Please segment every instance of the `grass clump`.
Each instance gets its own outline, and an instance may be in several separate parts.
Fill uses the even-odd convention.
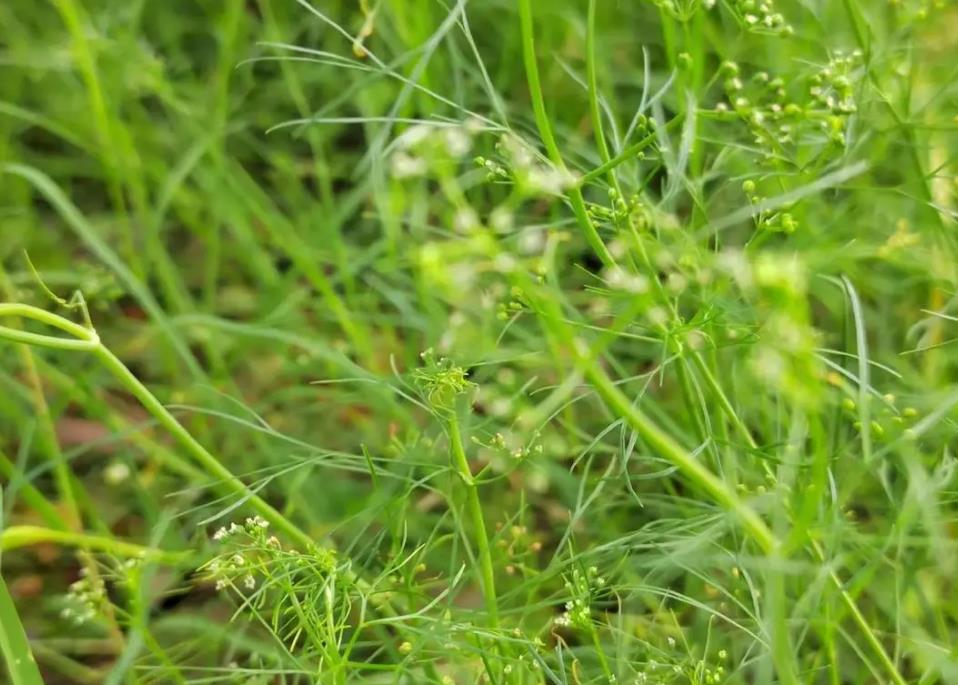
[[[0,647],[11,683],[677,683],[949,683],[958,679],[956,573],[955,206],[954,3],[731,1],[437,3],[427,0],[369,2],[111,3],[61,1],[0,10],[6,37],[0,84],[0,300],[0,473],[3,479]]]

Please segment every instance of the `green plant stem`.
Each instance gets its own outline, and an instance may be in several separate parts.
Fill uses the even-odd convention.
[[[57,508],[31,483],[26,480],[16,464],[0,450],[0,473],[9,484],[19,480],[17,492],[24,502],[49,526],[58,530],[68,530],[69,526]]]
[[[717,379],[702,356],[698,351],[693,350],[691,355],[694,365],[719,403],[720,407],[732,424],[735,429],[750,448],[754,449],[758,446],[747,426],[738,415]]]
[[[489,619],[489,627],[496,631],[499,627],[498,603],[495,587],[495,578],[490,546],[477,487],[469,466],[463,445],[459,421],[454,412],[447,422],[451,450],[452,464],[466,488],[466,499],[474,531],[474,541],[479,559],[484,601]]]
[[[519,9],[523,47],[523,59],[537,127],[548,157],[558,170],[566,176],[570,175],[556,143],[549,118],[546,112],[537,63],[535,49],[531,0],[519,0]],[[573,185],[569,190],[569,199],[577,221],[587,241],[605,266],[615,266],[615,261],[599,235],[587,212],[584,198],[579,185]]]
[[[133,230],[129,218],[122,180],[127,165],[122,161],[124,146],[117,135],[109,110],[96,63],[96,59],[86,26],[88,20],[83,14],[82,6],[72,0],[54,0],[52,4],[56,7],[70,35],[73,55],[78,70],[87,90],[90,115],[97,139],[99,156],[107,172],[109,192],[116,212],[120,216],[122,232],[120,237],[125,258],[133,265],[133,271],[139,275],[143,273],[141,256],[135,245]]]
[[[74,351],[89,351],[119,381],[122,387],[135,397],[169,434],[173,436],[199,466],[209,475],[217,479],[216,488],[221,493],[246,499],[255,511],[298,544],[308,548],[313,542],[312,538],[257,495],[250,492],[247,486],[200,444],[164,406],[109,349],[104,346],[95,332],[60,316],[29,305],[1,303],[0,316],[18,316],[41,322],[71,335],[69,339],[55,336],[24,332],[0,325],[0,338],[55,349]]]
[[[540,321],[545,329],[553,338],[563,341],[570,347],[577,365],[583,374],[591,383],[596,393],[615,415],[623,419],[650,447],[677,467],[693,484],[709,495],[724,508],[737,516],[745,530],[764,552],[771,553],[780,548],[780,542],[760,516],[737,495],[733,488],[707,468],[629,400],[602,368],[584,341],[569,334],[565,326],[561,310],[555,302],[547,297],[536,297],[537,307],[541,309]],[[528,279],[523,279],[524,290],[529,294],[536,293],[536,286]]]
[[[19,346],[18,350],[26,378],[26,383],[30,391],[30,399],[38,427],[39,444],[47,459],[51,464],[59,496],[64,506],[66,527],[75,530],[82,529],[82,519],[71,480],[71,473],[62,452],[47,402],[33,351],[29,346]],[[7,297],[12,297],[13,288],[4,268],[0,264],[0,293]]]
[[[224,494],[235,495],[247,500],[251,508],[290,538],[307,549],[314,543],[313,539],[259,496],[250,492],[248,487],[198,442],[164,406],[108,348],[99,343],[92,353],[120,383],[122,387],[132,394],[169,434],[173,436],[206,473],[217,479],[216,488]]]
[[[15,303],[0,303],[0,317],[16,316],[41,322],[68,334],[71,338],[26,332],[0,325],[0,340],[31,344],[52,349],[91,352],[101,363],[177,441],[203,471],[217,479],[216,490],[223,494],[242,498],[260,515],[303,549],[308,550],[314,543],[313,538],[257,495],[250,492],[247,486],[200,444],[114,354],[101,343],[96,332],[62,317],[30,305]],[[370,585],[351,570],[348,577],[362,591],[370,591]],[[387,601],[376,605],[382,613],[392,618],[397,616],[395,609]],[[423,667],[430,677],[436,674],[435,665],[428,661]],[[35,529],[48,531],[48,534],[59,535],[59,531]],[[114,544],[127,545],[116,541],[110,541]]]
[[[24,629],[18,615],[12,598],[4,581],[0,575],[0,651],[3,655],[10,678],[11,685],[43,685],[43,680],[33,655]]]
[[[609,164],[611,157],[607,142],[605,138],[601,107],[598,92],[598,85],[595,50],[596,32],[595,26],[596,16],[596,0],[589,0],[587,19],[586,48],[586,68],[590,107],[590,113],[595,142],[604,166]],[[610,170],[614,167],[609,167],[609,181],[616,190],[620,190],[615,176]]]
[[[587,82],[594,137],[602,164],[580,180],[580,186],[606,174],[609,185],[617,192],[618,197],[624,197],[614,169],[621,163],[631,158],[654,141],[658,135],[655,131],[641,141],[627,148],[612,159],[605,137],[598,89],[597,62],[595,53],[596,31],[596,0],[589,0],[586,40],[586,64]],[[742,424],[714,376],[697,350],[688,350],[696,367],[704,377],[708,386],[718,396],[720,406],[747,441],[751,448],[755,446],[750,434]],[[703,421],[693,402],[692,378],[684,358],[683,350],[675,348],[674,352],[680,357],[677,369],[681,387],[700,438],[705,441],[707,434]],[[631,218],[628,218],[630,228],[638,244],[643,265],[656,283],[656,293],[674,314],[656,273],[648,259],[641,237]],[[681,116],[675,118],[667,125],[667,129],[682,120]],[[664,325],[659,331],[664,335],[669,335]],[[663,14],[663,22],[668,22],[668,17]]]
[[[0,534],[0,551],[4,551],[46,543],[51,543],[103,552],[120,557],[139,557],[174,565],[183,561],[189,557],[190,553],[174,553],[122,541],[107,537],[30,525],[16,525],[5,528]]]
[[[609,158],[597,167],[578,178],[576,183],[578,187],[582,187],[594,181],[611,172],[620,165],[634,158],[637,154],[650,146],[657,138],[658,133],[652,133],[637,142],[625,148],[615,156]],[[673,128],[682,121],[681,117],[676,117],[664,126],[665,131]]]
[[[41,448],[52,467],[59,496],[64,506],[65,513],[61,517],[64,530],[79,532],[84,525],[79,503],[85,494],[82,486],[74,479],[66,460],[62,452],[46,399],[42,382],[37,367],[35,356],[29,346],[21,346],[20,351],[29,387],[31,403],[38,423]],[[112,607],[108,605],[105,612],[111,635],[121,645],[124,639],[123,632],[117,623]],[[99,576],[99,570],[93,560],[86,553],[87,549],[82,549],[81,559],[87,572],[93,577]],[[5,271],[0,267],[0,284],[5,295],[12,291]],[[64,319],[68,325],[59,324],[61,328],[78,333],[88,330]],[[4,326],[3,332],[16,332],[19,330]],[[56,326],[57,322],[52,319],[48,322]]]
[[[859,627],[868,643],[893,682],[897,685],[908,685],[906,680],[901,674],[875,634],[867,620],[859,609],[854,599],[845,588],[844,584],[833,568],[829,567],[828,572],[833,583],[838,590],[843,603],[852,616],[854,621]],[[827,563],[823,550],[817,541],[812,540],[811,544],[818,561],[823,564]]]
[[[691,482],[709,495],[724,508],[737,516],[745,530],[764,552],[771,553],[779,547],[779,541],[758,514],[735,494],[734,490],[697,460],[634,405],[601,368],[588,352],[577,347],[575,351],[578,363],[598,394],[614,413],[625,420],[653,449],[674,464]]]

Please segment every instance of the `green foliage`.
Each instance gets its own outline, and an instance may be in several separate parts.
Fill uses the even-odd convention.
[[[29,651],[49,683],[675,683],[943,684],[958,681],[958,605],[952,600],[958,563],[956,288],[956,4],[945,0],[682,0],[495,2],[255,0],[251,2],[13,1],[0,8],[0,476],[3,487],[1,646],[13,682],[39,683]]]

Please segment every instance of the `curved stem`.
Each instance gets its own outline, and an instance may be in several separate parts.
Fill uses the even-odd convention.
[[[62,317],[33,306],[19,303],[0,303],[0,317],[18,317],[34,320],[67,333],[72,338],[63,338],[55,336],[24,331],[5,326],[0,326],[0,338],[16,342],[50,348],[72,351],[91,351],[101,344],[95,331],[91,330]]]
[[[519,0],[519,9],[523,49],[523,58],[537,127],[548,157],[558,170],[568,177],[569,173],[558,148],[546,110],[540,81],[535,49],[532,12],[530,0]],[[615,261],[599,235],[587,212],[584,198],[579,185],[573,185],[569,190],[569,200],[578,223],[590,245],[605,266],[615,266]]]
[[[575,349],[580,366],[598,394],[613,411],[627,422],[650,446],[676,466],[695,485],[703,490],[727,510],[736,514],[745,530],[766,554],[773,552],[780,546],[779,541],[758,514],[750,507],[722,480],[696,459],[633,404],[585,350]]]
[[[218,479],[215,487],[220,493],[239,497],[255,511],[298,545],[307,550],[315,543],[312,537],[253,492],[190,434],[187,430],[134,374],[106,347],[101,343],[95,331],[83,327],[63,317],[29,305],[22,304],[0,303],[0,316],[19,316],[42,322],[74,336],[73,340],[35,334],[39,341],[34,343],[58,349],[91,352],[128,392],[133,395],[164,429],[169,432],[204,472]],[[52,541],[58,541],[116,552],[136,550],[138,554],[147,548],[100,537],[29,526],[7,528],[0,546],[7,545],[11,548],[31,544],[28,540],[46,536]],[[370,584],[351,570],[347,576],[361,592],[369,592]],[[0,338],[17,342],[34,342],[10,334],[19,332],[0,325]],[[0,587],[0,640],[8,639],[4,632],[5,622],[3,600],[4,587]],[[380,611],[391,617],[398,615],[387,600],[376,605]],[[422,666],[429,676],[438,679],[434,663],[428,662]],[[14,680],[14,685],[42,685],[42,680]],[[484,525],[479,517],[483,540],[485,536]],[[173,558],[174,553],[161,553]],[[10,609],[16,617],[11,601]],[[497,613],[491,615],[498,621]]]
[[[219,479],[215,488],[225,494],[236,495],[248,501],[252,508],[277,528],[301,545],[308,547],[314,541],[306,533],[257,495],[250,492],[249,488],[197,441],[166,408],[107,347],[103,346],[95,332],[60,316],[30,305],[11,303],[0,303],[0,316],[18,316],[40,322],[65,332],[74,337],[69,339],[20,331],[0,325],[0,338],[16,342],[40,345],[56,349],[91,352],[106,368],[180,444],[207,474]]]
[[[30,525],[16,525],[5,528],[0,535],[0,550],[4,551],[46,543],[52,543],[108,553],[120,557],[141,557],[152,560],[172,564],[178,563],[189,557],[189,553],[174,553],[122,541],[107,537]]]
[[[239,496],[247,501],[254,510],[278,529],[307,549],[313,542],[312,538],[260,497],[250,491],[248,487],[196,440],[166,408],[109,349],[99,344],[92,352],[110,372],[180,444],[206,473],[218,479],[216,489],[226,494]]]

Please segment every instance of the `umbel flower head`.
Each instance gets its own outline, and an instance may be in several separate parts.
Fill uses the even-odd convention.
[[[467,379],[467,371],[447,358],[443,357],[437,359],[431,347],[421,354],[424,365],[413,372],[413,379],[417,387],[427,401],[435,410],[448,410],[453,408],[456,397],[465,393],[477,386]]]

